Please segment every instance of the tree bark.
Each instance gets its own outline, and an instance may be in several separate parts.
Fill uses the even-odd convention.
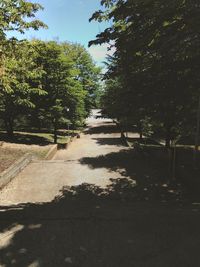
[[[57,144],[57,119],[55,119],[54,122],[54,144]]]
[[[139,134],[140,136],[140,140],[144,139],[143,138],[143,134],[141,130]]]
[[[138,129],[140,141],[144,140],[143,139],[143,131],[141,122],[139,122],[138,125]]]
[[[172,147],[171,146],[171,128],[168,126],[167,125],[166,130],[165,143],[165,147],[168,148]]]
[[[196,169],[197,157],[199,146],[199,142],[200,126],[200,95],[199,98],[197,112],[197,122],[196,131],[195,140],[195,144],[194,159],[194,166]]]
[[[9,137],[12,138],[13,136],[13,131],[14,133],[13,126],[13,119],[10,117],[6,118],[5,117],[4,123],[5,121],[5,125],[6,131]]]
[[[166,136],[165,145],[166,148],[170,148],[170,139],[171,138],[167,137]]]

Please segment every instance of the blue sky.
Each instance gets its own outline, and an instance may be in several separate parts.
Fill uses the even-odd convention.
[[[33,2],[37,2],[41,4],[44,8],[44,10],[37,13],[36,18],[41,20],[48,25],[49,29],[45,30],[41,29],[38,31],[34,31],[30,30],[22,37],[30,39],[34,37],[44,40],[54,40],[75,42],[79,43],[83,45],[87,48],[89,40],[95,39],[96,35],[110,25],[107,23],[103,23],[93,22],[89,23],[89,19],[93,13],[97,10],[101,9],[100,0],[32,0]],[[107,52],[107,45],[103,45],[101,46],[94,46],[88,49],[91,54],[96,62],[101,65],[101,62],[105,60],[105,56]],[[19,34],[16,36],[20,38]]]

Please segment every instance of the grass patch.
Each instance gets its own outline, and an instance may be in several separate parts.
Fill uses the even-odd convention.
[[[0,173],[7,169],[8,168],[21,157],[28,153],[32,154],[34,156],[39,159],[44,159],[51,147],[52,146],[37,147],[39,146],[34,147],[25,146],[21,147],[0,147]]]
[[[14,132],[14,134],[12,138],[9,138],[6,132],[4,131],[0,131],[0,140],[3,141],[11,143],[23,144],[32,145],[37,145],[44,146],[46,145],[53,144],[54,140],[54,137],[52,133],[26,132],[22,132],[18,131]],[[62,144],[68,142],[69,138],[65,133],[59,133],[58,136],[58,143]]]
[[[32,132],[18,131],[14,132],[14,136],[10,139],[5,131],[0,131],[0,141],[4,141],[6,143],[2,146],[0,146],[0,173],[5,170],[21,157],[27,153],[29,153],[39,159],[44,159],[51,147],[54,142],[54,136],[52,133],[42,132]],[[60,131],[58,133],[58,144],[64,144],[68,142],[70,137],[72,133]]]
[[[24,155],[24,153],[23,151],[19,149],[15,149],[3,148],[0,147],[0,173],[2,172],[13,164],[16,160]]]

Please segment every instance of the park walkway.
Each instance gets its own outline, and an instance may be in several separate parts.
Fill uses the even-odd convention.
[[[60,190],[65,186],[76,186],[85,183],[94,184],[98,186],[105,187],[110,183],[110,179],[120,178],[124,176],[120,174],[123,170],[110,171],[106,168],[93,168],[87,164],[83,164],[82,160],[85,158],[89,158],[96,157],[119,151],[127,148],[122,146],[119,138],[120,136],[117,129],[110,119],[95,119],[96,111],[87,121],[88,129],[85,134],[82,134],[80,139],[78,139],[72,143],[68,150],[62,150],[58,151],[53,160],[47,161],[34,161],[25,169],[8,185],[0,192],[0,201],[1,205],[10,205],[22,203],[28,203],[47,202],[51,201],[60,194]]]
[[[134,155],[134,151],[122,146],[117,129],[112,121],[90,118],[88,122],[88,130],[65,151],[60,149],[52,161],[36,161],[32,163],[13,180],[0,194],[0,267],[95,267],[177,267],[200,266],[199,248],[200,244],[200,206],[198,202],[191,205],[167,201],[163,202],[148,200],[147,196],[151,195],[151,190],[147,189],[147,184],[153,184],[151,178],[155,176],[154,165],[143,157]],[[136,178],[137,186],[133,183]],[[107,186],[108,191],[103,189]]]

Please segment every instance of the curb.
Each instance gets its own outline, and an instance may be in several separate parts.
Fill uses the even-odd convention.
[[[70,137],[68,142],[67,143],[59,144],[58,145],[58,149],[65,149],[63,150],[67,149],[68,149],[68,148],[74,140],[80,138],[80,134],[76,134],[76,135]]]
[[[17,161],[13,164],[7,169],[0,174],[0,189],[6,185],[18,174],[32,161],[33,157],[34,156],[30,154],[26,154]]]
[[[45,160],[51,160],[54,156],[56,153],[58,149],[58,145],[56,144],[54,145],[53,145],[51,149],[49,151],[45,157]]]
[[[67,143],[59,144],[57,144],[53,145],[53,146],[47,154],[44,160],[49,161],[47,160],[52,160],[59,149],[60,150],[64,150],[68,149],[72,142],[76,139],[80,138],[80,134],[76,134],[75,136],[71,136],[68,141]]]

